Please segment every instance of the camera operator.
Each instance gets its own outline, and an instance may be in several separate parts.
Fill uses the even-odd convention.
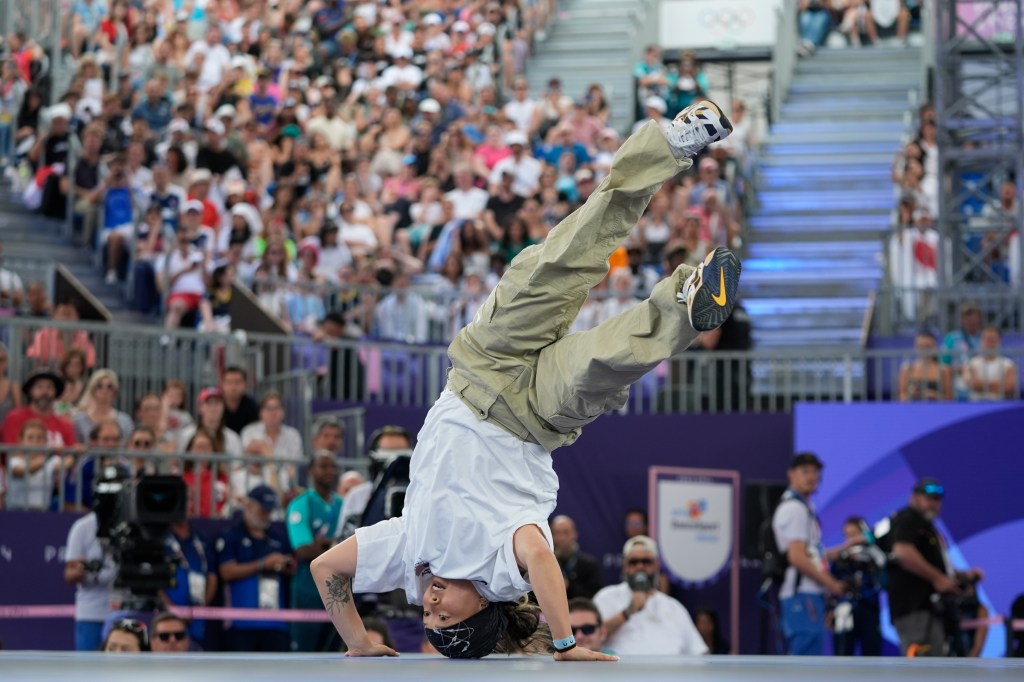
[[[934,478],[923,478],[914,486],[908,506],[898,511],[892,519],[892,552],[895,562],[889,569],[889,599],[892,622],[898,632],[902,654],[920,656],[943,656],[948,654],[947,636],[955,636],[957,632],[948,632],[955,623],[949,620],[950,612],[959,608],[957,600],[963,593],[958,581],[965,585],[977,582],[984,574],[975,568],[963,573],[954,571],[949,560],[946,543],[934,524],[940,513],[946,489]]]
[[[621,583],[603,588],[593,597],[608,633],[606,647],[621,655],[693,655],[708,654],[708,649],[685,607],[674,598],[658,590],[660,568],[657,545],[651,538],[641,535],[628,539],[623,550],[625,580]]]
[[[865,519],[855,516],[847,519],[843,525],[844,543],[838,548],[830,550],[827,554],[832,564],[832,574],[846,585],[849,594],[836,605],[833,623],[835,655],[840,656],[853,656],[859,642],[861,656],[882,656],[882,638],[880,624],[880,605],[879,600],[886,558],[885,554],[875,543]]]
[[[79,651],[95,651],[100,648],[104,622],[110,611],[113,584],[118,573],[118,566],[105,542],[98,538],[98,518],[95,511],[91,511],[74,523],[69,531],[65,551],[66,561],[64,573],[65,582],[76,586],[75,599],[75,648]]]

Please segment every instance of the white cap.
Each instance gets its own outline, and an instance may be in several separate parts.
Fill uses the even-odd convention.
[[[204,205],[200,200],[192,199],[188,200],[183,204],[181,212],[186,213],[192,211],[202,213],[204,209]]]
[[[656,96],[649,96],[644,101],[644,108],[653,108],[663,115],[667,109],[666,101],[663,98]]]
[[[72,111],[70,105],[62,102],[52,106],[47,111],[49,119],[52,121],[58,118],[63,118],[69,121],[72,117]]]
[[[212,180],[212,174],[210,170],[206,168],[197,168],[192,171],[190,175],[190,184],[194,184],[200,182],[208,182]]]
[[[455,22],[452,26],[452,30],[455,32],[468,32],[470,29],[469,24],[464,21],[460,20]]]
[[[224,104],[217,108],[214,115],[215,119],[227,118],[234,119],[237,113],[236,108],[230,104]]]
[[[440,104],[433,98],[426,98],[419,103],[418,110],[425,113],[439,113],[441,110]]]
[[[527,138],[524,132],[516,130],[506,134],[505,139],[505,144],[510,146],[518,144],[524,146],[527,144]]]
[[[477,28],[477,33],[482,36],[483,35],[495,35],[496,31],[496,27],[492,23],[488,22],[482,22]]]
[[[395,48],[392,53],[392,56],[396,59],[402,58],[407,59],[411,59],[413,55],[412,49],[405,45],[400,45]]]
[[[230,66],[232,68],[237,68],[248,69],[250,65],[250,61],[248,57],[244,55],[236,55],[231,59]]]
[[[442,16],[437,13],[430,13],[423,18],[423,23],[426,25],[441,25],[443,22]]]
[[[217,118],[213,118],[206,121],[205,126],[206,130],[212,132],[217,135],[224,135],[226,131],[224,125]]]
[[[168,130],[170,133],[181,132],[188,132],[190,129],[190,124],[184,119],[180,118],[176,118],[171,120],[168,126]]]
[[[638,535],[627,540],[623,548],[623,556],[626,556],[635,549],[639,549],[648,551],[658,557],[658,550],[657,543],[650,537],[643,535]]]

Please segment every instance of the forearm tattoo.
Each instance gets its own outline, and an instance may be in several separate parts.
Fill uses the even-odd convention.
[[[331,614],[335,613],[336,608],[340,608],[352,601],[351,578],[337,574],[332,574],[326,583],[327,591],[327,595],[325,599],[325,605],[327,609]]]

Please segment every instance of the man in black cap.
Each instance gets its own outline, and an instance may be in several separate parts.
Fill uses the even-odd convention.
[[[949,559],[947,544],[934,524],[941,511],[945,490],[943,485],[935,478],[923,478],[913,487],[909,505],[896,513],[892,520],[892,553],[896,561],[890,568],[888,588],[891,620],[899,636],[901,651],[904,655],[927,656],[942,656],[947,654],[946,633],[942,615],[936,613],[936,603],[932,601],[934,595],[959,595],[958,581],[973,584],[982,578],[982,570],[975,568],[962,572],[955,571]]]
[[[773,515],[772,527],[778,549],[785,554],[788,564],[779,594],[781,628],[786,641],[787,653],[791,655],[823,655],[826,630],[825,592],[840,595],[844,592],[843,584],[830,574],[823,545],[820,526],[810,499],[820,482],[823,465],[819,458],[811,453],[800,453],[791,459],[788,470],[788,487]]]
[[[22,384],[22,394],[27,398],[27,405],[9,412],[3,422],[2,429],[3,443],[17,443],[22,425],[33,418],[42,421],[46,427],[48,444],[58,446],[70,446],[76,443],[75,430],[70,420],[57,414],[54,409],[54,403],[64,390],[64,380],[57,374],[48,370],[39,370],[31,374]]]
[[[224,584],[226,602],[232,608],[279,609],[286,607],[284,581],[294,570],[294,563],[284,538],[270,528],[272,514],[278,507],[278,497],[273,489],[265,485],[259,485],[250,490],[246,500],[242,519],[217,540],[217,551],[220,564],[219,571]],[[290,651],[291,646],[288,623],[270,618],[266,620],[234,620],[227,631],[227,644],[230,651]]]

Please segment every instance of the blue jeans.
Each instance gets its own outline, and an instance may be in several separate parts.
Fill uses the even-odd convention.
[[[823,656],[826,630],[825,625],[825,601],[823,595],[799,593],[791,597],[782,599],[780,603],[782,632],[787,644],[787,654],[792,655]]]
[[[75,649],[78,651],[95,651],[99,650],[102,640],[103,621],[81,621],[75,620]]]
[[[0,122],[0,158],[7,159],[8,164],[12,161],[13,149],[12,145],[13,141],[13,124]]]
[[[830,23],[831,19],[828,11],[823,9],[809,9],[799,13],[799,26],[801,38],[819,47],[823,45],[830,29]]]

